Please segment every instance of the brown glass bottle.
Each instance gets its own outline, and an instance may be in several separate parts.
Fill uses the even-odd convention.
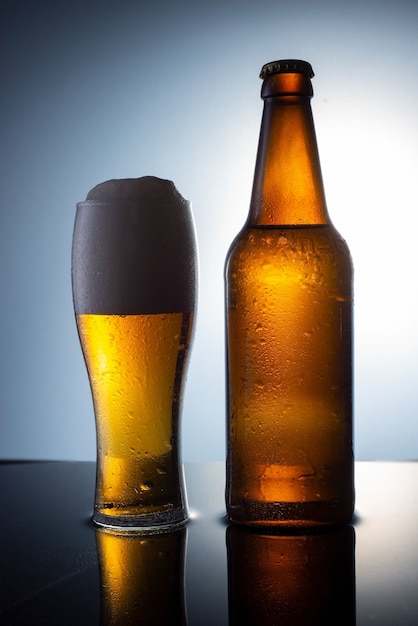
[[[232,244],[226,262],[227,400],[227,470],[226,503],[230,521],[252,525],[314,526],[347,523],[352,519],[354,500],[352,433],[352,264],[348,247],[332,224],[327,210],[310,102],[312,69],[307,62],[288,60],[268,64],[262,68],[264,107],[251,203],[247,222]]]

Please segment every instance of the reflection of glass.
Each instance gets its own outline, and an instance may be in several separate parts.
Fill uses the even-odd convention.
[[[354,528],[347,527],[333,531],[300,535],[286,535],[264,534],[239,527],[228,527],[227,534],[229,594],[229,624],[242,626],[248,624],[252,626],[297,626],[333,624],[337,626],[355,626]]]
[[[94,403],[97,437],[97,467],[94,522],[107,527],[130,528],[162,527],[183,523],[187,516],[180,452],[180,422],[183,391],[194,322],[197,281],[197,257],[193,220],[190,203],[183,199],[171,182],[151,177],[103,182],[88,193],[87,200],[77,205],[72,252],[72,279],[74,304],[80,340],[88,371]]]
[[[181,626],[187,626],[184,584],[184,571],[187,530],[185,528],[171,533],[155,534],[126,533],[122,535],[110,530],[96,529],[96,539],[100,569],[101,591],[101,626],[157,626],[165,624],[173,624]]]

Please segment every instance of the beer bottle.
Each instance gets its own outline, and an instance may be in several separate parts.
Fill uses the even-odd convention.
[[[264,107],[249,215],[243,228],[231,245],[225,266],[227,357],[227,469],[226,504],[230,521],[251,525],[303,527],[349,523],[352,517],[354,500],[352,430],[352,264],[348,247],[331,222],[327,210],[310,102],[313,72],[309,63],[297,60],[283,60],[264,65],[261,72]]]

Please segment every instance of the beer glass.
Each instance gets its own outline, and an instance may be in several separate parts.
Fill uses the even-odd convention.
[[[152,177],[137,179],[114,180],[99,184],[88,193],[86,201],[77,204],[72,251],[72,288],[77,327],[91,387],[95,414],[97,445],[96,489],[93,521],[100,526],[124,529],[164,528],[184,523],[187,518],[187,506],[180,450],[180,420],[184,383],[193,331],[197,284],[197,259],[195,235],[190,203],[182,198],[172,182]]]

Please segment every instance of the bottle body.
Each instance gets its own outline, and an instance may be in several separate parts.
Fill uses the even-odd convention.
[[[228,405],[228,466],[227,473],[228,511],[232,521],[259,524],[310,525],[350,521],[352,514],[353,492],[352,420],[352,281],[351,258],[347,247],[332,225],[305,227],[246,228],[232,246],[226,269],[227,301]]]
[[[352,519],[354,499],[352,432],[352,264],[348,247],[330,221],[322,197],[322,180],[305,185],[295,155],[305,163],[307,172],[311,162],[309,150],[299,146],[316,146],[313,126],[297,120],[309,120],[307,99],[291,97],[265,107],[250,215],[245,226],[230,248],[225,267],[227,359],[227,469],[226,504],[230,521],[249,525],[294,526],[304,527],[348,523]],[[319,162],[316,158],[316,173],[313,182],[320,177]],[[271,128],[276,128],[276,137],[271,137]],[[289,128],[282,129],[291,115]]]

